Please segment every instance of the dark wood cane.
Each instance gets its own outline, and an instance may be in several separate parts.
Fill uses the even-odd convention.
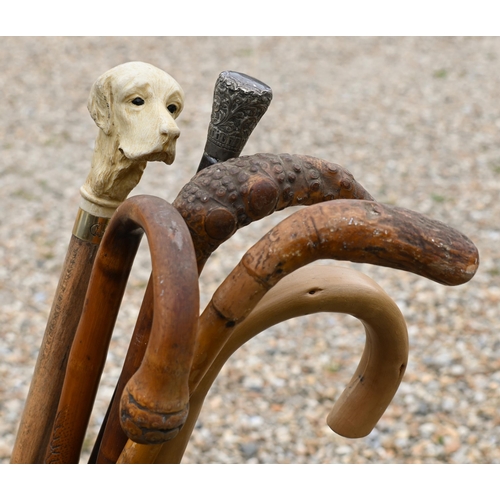
[[[180,113],[183,103],[182,89],[169,74],[146,63],[134,62],[115,67],[103,74],[93,85],[89,97],[88,108],[99,129],[90,171],[86,181],[80,191],[82,196],[62,272],[48,320],[24,409],[11,458],[11,463],[41,463],[44,458],[64,378],[67,359],[81,314],[85,295],[96,253],[109,220],[116,209],[140,180],[148,160],[154,160],[172,164],[175,154],[175,141],[180,133],[173,119]],[[122,124],[114,114],[116,107],[136,105],[116,98],[125,85],[130,92],[138,80],[151,82],[153,88],[168,89],[170,104],[176,107],[175,112],[158,107],[154,113],[149,112],[146,121],[142,110],[134,112],[135,119]],[[156,138],[163,143],[163,153],[151,153],[159,145],[147,143],[140,134],[134,134],[134,127],[150,131],[149,138]],[[120,141],[127,136],[137,137],[124,144]],[[148,129],[142,122],[151,124]],[[163,131],[160,135],[160,125]]]

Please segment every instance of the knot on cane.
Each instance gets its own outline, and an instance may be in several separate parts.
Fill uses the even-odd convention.
[[[181,411],[169,412],[155,411],[142,405],[137,401],[136,397],[140,396],[140,393],[135,397],[133,393],[137,386],[132,379],[127,385],[122,395],[120,403],[120,413],[122,428],[129,438],[135,442],[141,444],[153,444],[162,443],[168,441],[176,436],[184,424],[188,415],[189,406],[187,403]]]

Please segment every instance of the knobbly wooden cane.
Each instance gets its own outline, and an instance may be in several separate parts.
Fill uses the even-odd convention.
[[[301,204],[307,205],[337,198],[372,198],[347,170],[337,165],[317,158],[294,155],[259,154],[230,160],[210,167],[201,171],[183,188],[173,204],[185,218],[195,245],[199,273],[212,252],[239,228],[268,215],[274,211]],[[115,392],[120,395],[126,382],[138,367],[148,340],[153,312],[151,292],[148,287],[145,294],[131,344]],[[95,446],[91,460],[100,463],[116,463],[127,439],[119,424],[118,400],[115,399],[108,411],[108,419],[99,452]]]
[[[148,161],[162,161],[170,165],[175,159],[175,145],[180,132],[174,120],[182,110],[184,98],[182,89],[171,76],[159,69],[146,63],[134,62],[118,66],[105,73],[93,84],[88,103],[89,112],[99,128],[89,175],[81,190],[81,201],[63,268],[43,339],[11,458],[11,463],[38,463],[43,460],[63,381],[67,358],[83,307],[83,302],[95,256],[105,229],[113,213],[139,181]]]
[[[151,252],[154,313],[152,332],[140,367],[125,387],[123,400],[124,420],[128,432],[139,442],[153,442],[157,439],[163,441],[175,435],[187,416],[189,394],[187,383],[192,356],[199,312],[198,277],[193,245],[184,221],[172,206],[159,198],[148,196],[137,196],[129,199],[120,206],[109,224],[96,258],[89,285],[81,318],[69,356],[67,370],[45,463],[77,463],[106,357],[108,346],[132,264],[142,236],[146,234]]]
[[[245,74],[233,71],[224,71],[219,75],[214,88],[212,112],[207,133],[207,138],[203,154],[198,168],[198,172],[214,164],[239,156],[254,129],[267,110],[272,99],[272,91],[270,87],[259,80]],[[126,437],[122,432],[117,418],[113,419],[109,424],[106,441],[102,446],[103,451],[99,452],[104,431],[108,426],[108,417],[111,410],[117,415],[119,400],[113,396],[102,426],[94,446],[89,463],[108,461],[104,456],[112,453],[106,449],[113,445],[108,442],[111,435],[122,434],[123,444],[115,443],[116,450],[114,454],[118,457],[126,441]],[[144,296],[148,297],[145,303],[150,303],[152,290],[149,282]],[[115,392],[121,393],[124,384],[123,380],[118,385]],[[147,313],[151,322],[152,309]],[[140,359],[135,362],[136,367]]]
[[[320,266],[310,265],[299,269],[286,276],[264,295],[262,299],[247,317],[237,325],[227,341],[190,397],[190,410],[187,420],[175,440],[162,446],[156,458],[155,463],[180,463],[208,392],[224,364],[239,347],[258,334],[274,325],[295,317],[324,312],[349,314],[359,319],[364,326],[366,337],[365,351],[354,375],[343,393],[337,401],[327,420],[333,431],[346,437],[354,438],[366,435],[371,431],[391,401],[402,379],[408,359],[408,338],[405,320],[394,302],[379,285],[365,275],[355,270],[334,266]]]
[[[235,327],[247,317],[266,293],[285,276],[317,259],[332,259],[374,264],[409,271],[446,285],[458,285],[469,281],[476,272],[479,261],[477,249],[469,239],[449,226],[412,211],[368,201],[356,200],[338,200],[319,204],[302,210],[281,222],[248,251],[234,270],[221,285],[200,318],[194,358],[189,378],[190,394],[194,392],[234,331]],[[378,420],[386,406],[372,403],[378,398],[359,398],[364,389],[362,383],[358,389],[346,391],[329,418],[330,425],[349,435],[364,435]],[[146,447],[136,443],[128,443],[118,463],[154,461],[161,449],[161,445]],[[366,348],[355,377],[362,373],[366,386],[371,382],[366,377],[370,351]],[[390,402],[398,385],[391,384],[391,389],[378,393],[378,397],[392,394],[386,403]],[[369,418],[356,420],[352,412],[360,411]],[[404,368],[402,363],[394,373],[396,381]],[[383,366],[383,357],[377,360]],[[170,446],[177,447],[174,439]],[[345,412],[346,418],[338,417]],[[365,401],[368,407],[362,407]]]

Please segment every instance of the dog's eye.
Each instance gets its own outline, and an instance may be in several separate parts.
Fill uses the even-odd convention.
[[[171,105],[167,106],[168,111],[173,114],[174,113],[176,112],[178,108],[177,107],[175,104],[169,104]]]
[[[135,105],[140,106],[144,104],[145,102],[142,98],[138,97],[137,97],[131,101]]]

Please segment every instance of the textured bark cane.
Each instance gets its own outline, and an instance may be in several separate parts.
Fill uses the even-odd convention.
[[[280,223],[246,253],[239,263],[218,289],[200,318],[200,331],[197,337],[195,356],[190,376],[190,388],[195,389],[213,360],[230,336],[234,327],[244,319],[266,293],[270,289],[287,274],[318,259],[331,259],[378,265],[411,272],[446,285],[458,285],[469,281],[476,272],[479,260],[477,249],[469,239],[451,227],[412,211],[368,201],[354,200],[340,200],[333,202],[326,202],[297,212]]]
[[[345,168],[318,158],[295,155],[256,154],[226,161],[202,170],[182,189],[173,204],[185,219],[194,242],[199,272],[212,252],[239,229],[274,212],[290,206],[311,205],[322,201],[343,198],[373,199]],[[121,393],[126,382],[137,369],[148,341],[153,311],[150,286],[148,285],[126,360],[116,388],[115,393],[90,461],[100,463],[116,463],[127,439],[120,426],[116,395]]]
[[[156,463],[180,463],[207,394],[224,364],[237,349],[260,332],[291,318],[320,312],[345,313],[360,319],[365,329],[366,341],[364,353],[356,371],[347,387],[336,403],[328,418],[328,423],[335,432],[350,438],[365,436],[371,431],[391,401],[402,379],[408,360],[408,339],[405,321],[394,301],[371,279],[355,270],[331,266],[316,266],[312,265],[296,270],[269,290],[247,318],[237,325],[227,341],[190,397],[190,409],[187,421],[178,436],[172,441],[163,445],[156,458]]]
[[[358,199],[373,200],[372,196],[357,182],[348,170],[336,164],[313,157],[297,155],[256,154],[251,156],[244,156],[215,165],[202,171],[183,187],[173,204],[179,211],[189,226],[195,246],[200,273],[208,258],[218,246],[228,239],[240,228],[290,206],[307,206],[330,200],[343,199]]]
[[[176,210],[163,200],[148,196],[132,197],[122,204],[111,221],[98,252],[87,293],[85,305],[68,361],[67,371],[46,458],[46,463],[77,463],[104,364],[109,343],[129,274],[142,234],[146,233],[150,248],[153,268],[152,277],[155,308],[152,334],[140,368],[126,386],[122,402],[125,425],[130,435],[140,442],[146,435],[149,442],[159,438],[164,441],[175,435],[187,416],[188,393],[187,382],[199,310],[198,279],[192,242],[184,222]],[[145,418],[149,424],[142,425]]]

